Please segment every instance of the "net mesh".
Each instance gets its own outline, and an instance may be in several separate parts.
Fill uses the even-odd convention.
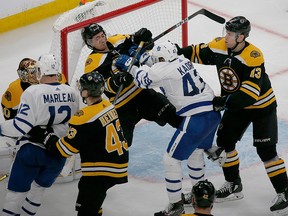
[[[153,33],[153,37],[155,37],[169,28],[182,20],[181,0],[155,0],[154,3],[130,12],[118,16],[114,16],[104,21],[96,22],[99,24],[105,29],[107,35],[120,34],[132,34],[141,28],[146,27]],[[138,0],[106,0],[104,1],[100,1],[90,2],[65,13],[58,18],[53,26],[54,34],[50,50],[50,52],[55,54],[59,58],[61,59],[61,65],[63,64],[63,60],[61,57],[61,30],[75,24],[80,24],[88,20],[115,10],[120,9],[133,4],[142,2]],[[67,33],[68,48],[63,52],[67,52],[68,60],[68,81],[73,87],[78,79],[83,73],[86,59],[91,51],[83,42],[81,35],[81,29]],[[179,27],[165,35],[155,42],[156,43],[167,40],[181,44],[182,42],[182,28]]]

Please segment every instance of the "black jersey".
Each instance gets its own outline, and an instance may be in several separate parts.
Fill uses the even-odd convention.
[[[127,173],[128,165],[128,146],[123,134],[117,112],[112,104],[108,100],[104,100],[99,103],[83,108],[72,117],[69,122],[69,129],[65,137],[61,138],[53,147],[52,151],[65,157],[69,157],[76,153],[80,153],[82,174],[84,176],[91,176],[103,178],[106,178],[117,183],[123,183],[127,182],[128,171]]]
[[[277,105],[275,96],[268,76],[265,70],[264,63],[264,58],[262,52],[257,47],[246,41],[245,47],[239,52],[233,52],[226,47],[225,40],[223,37],[219,37],[207,44],[202,43],[197,45],[191,45],[191,50],[185,49],[184,53],[185,57],[190,58],[193,62],[210,65],[216,65],[219,79],[221,86],[221,95],[230,95],[226,105],[229,110],[247,109],[248,110],[275,108]]]
[[[112,101],[113,101],[118,90],[119,86],[115,85],[111,78],[114,74],[119,72],[115,66],[113,61],[122,54],[130,55],[128,53],[129,48],[133,45],[129,35],[116,34],[112,36],[107,39],[107,45],[110,51],[106,52],[99,52],[95,50],[91,52],[86,61],[85,66],[85,73],[88,73],[96,69],[100,73],[102,74],[106,81],[105,89],[104,94]],[[122,90],[120,95],[115,105],[117,109],[128,102],[132,99],[143,90],[135,85],[133,81],[131,84]]]

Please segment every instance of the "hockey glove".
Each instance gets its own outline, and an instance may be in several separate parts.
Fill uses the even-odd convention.
[[[120,72],[116,74],[111,78],[115,85],[118,87],[119,87],[122,83],[124,88],[129,86],[133,81],[134,79],[132,75],[128,73],[124,72]]]
[[[148,66],[152,66],[152,60],[150,55],[143,47],[138,54],[136,58],[137,61],[134,62],[138,62],[142,65],[146,64],[146,62]],[[133,57],[135,56],[137,48],[139,47],[135,45],[136,46],[131,46],[129,50],[128,51],[130,56]]]
[[[226,109],[226,103],[228,99],[228,98],[227,94],[226,96],[218,96],[214,97],[212,102],[214,111],[222,111]]]
[[[136,32],[134,34],[132,40],[134,43],[138,44],[142,41],[146,42],[150,42],[152,39],[152,35],[151,31],[146,28],[142,28],[140,29]]]
[[[128,72],[128,70],[132,61],[133,58],[127,55],[120,55],[116,60],[115,65],[117,68],[119,70],[123,72]]]
[[[145,47],[147,51],[148,50],[152,50],[154,46],[154,41],[153,43],[152,35],[151,31],[146,28],[141,28],[141,29],[134,33],[134,35],[132,35],[132,42],[136,44],[140,44],[141,41],[143,41],[145,42],[143,47]]]
[[[213,146],[209,149],[204,151],[206,154],[208,159],[212,161],[213,162],[217,163],[220,167],[224,167],[223,166],[225,162],[227,157],[226,154],[226,153],[223,147]]]
[[[46,129],[39,126],[35,126],[29,131],[28,135],[30,135],[29,140],[29,141],[43,145],[46,149],[50,150],[51,146],[55,144],[58,140],[59,139],[57,135],[56,135],[51,127]]]

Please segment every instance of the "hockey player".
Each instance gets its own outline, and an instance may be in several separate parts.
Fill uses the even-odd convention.
[[[201,170],[204,170],[205,165],[203,153],[203,149],[208,150],[212,145],[215,133],[221,118],[220,112],[214,112],[212,102],[214,95],[213,91],[210,87],[200,76],[194,67],[191,61],[187,59],[182,55],[178,56],[176,46],[168,41],[155,46],[151,52],[152,67],[145,65],[139,67],[133,66],[130,72],[135,79],[135,84],[141,88],[152,88],[159,87],[168,99],[176,108],[176,113],[184,118],[182,123],[177,129],[168,145],[167,150],[163,157],[164,170],[166,185],[166,189],[168,193],[169,203],[168,207],[164,210],[153,214],[156,216],[179,216],[184,213],[184,210],[181,191],[182,191],[182,177],[181,162],[188,159],[188,168],[190,164],[194,166],[197,164]],[[116,61],[116,67],[123,71],[127,71],[131,57],[124,55],[120,55]],[[194,170],[190,168],[191,176],[194,176]],[[147,63],[150,61],[146,59]]]
[[[28,88],[30,85],[34,84],[38,84],[39,82],[36,78],[36,71],[35,69],[36,65],[36,61],[33,59],[29,58],[25,58],[20,61],[17,71],[19,78],[14,81],[10,84],[8,88],[2,96],[1,104],[2,108],[2,112],[5,119],[6,120],[12,119],[16,116],[18,109],[19,104],[20,102],[20,98],[24,90]]]
[[[30,85],[38,84],[39,82],[36,77],[36,60],[29,58],[23,58],[20,62],[18,67],[17,72],[19,78],[9,84],[9,86],[5,92],[2,96],[1,104],[2,106],[2,112],[5,120],[13,119],[17,113],[21,95]],[[76,173],[79,168],[78,165],[79,163],[78,158],[78,154],[71,159],[67,161],[62,171],[56,180],[56,182],[61,183],[71,181],[73,181],[73,178],[77,179],[80,174]],[[64,84],[68,84],[65,77],[61,72],[56,76],[58,76],[59,82]],[[12,139],[5,139],[9,149],[10,147],[15,145],[16,140]],[[15,154],[15,150],[16,149],[12,148],[12,154],[11,158]]]
[[[78,113],[73,116],[69,122],[69,129],[66,136],[59,139],[54,133],[49,133],[38,128],[33,132],[39,135],[34,137],[40,142],[43,142],[47,149],[58,156],[65,157],[69,157],[74,154],[79,153],[81,158],[82,175],[78,185],[79,191],[76,204],[76,211],[78,211],[78,216],[102,216],[102,210],[101,206],[105,199],[107,190],[117,184],[127,183],[128,172],[128,145],[124,137],[117,112],[112,104],[108,100],[102,99],[101,95],[104,91],[104,79],[102,75],[96,71],[92,71],[91,73],[83,74],[79,81],[79,89],[82,99],[88,106],[81,109]]]
[[[142,28],[133,35],[123,35],[117,34],[107,38],[104,29],[99,25],[95,23],[89,25],[82,30],[82,37],[86,44],[92,51],[86,60],[85,73],[86,73],[96,70],[104,76],[106,82],[104,94],[112,101],[114,101],[116,93],[123,84],[123,88],[118,99],[115,104],[122,126],[124,134],[129,146],[132,144],[133,134],[135,126],[142,118],[150,121],[154,121],[159,125],[163,126],[167,123],[174,127],[178,127],[182,120],[183,119],[175,114],[175,107],[168,101],[166,97],[152,89],[142,89],[137,87],[133,82],[133,77],[129,74],[119,72],[112,61],[121,54],[134,55],[135,51],[135,46],[137,47],[140,41],[144,41],[146,49],[151,49],[154,45],[148,45],[152,38],[152,33],[145,28]]]
[[[215,193],[216,191],[213,184],[207,180],[202,180],[197,183],[197,184],[193,186],[192,191],[192,204],[194,208],[195,209],[194,214],[188,214],[185,216],[213,216],[211,212],[212,210],[215,198]]]
[[[276,109],[277,105],[276,99],[268,76],[265,70],[263,53],[246,39],[249,35],[251,27],[249,20],[242,16],[237,16],[228,21],[225,25],[226,33],[225,37],[219,37],[207,44],[192,45],[178,50],[178,54],[183,54],[194,62],[210,65],[216,65],[219,79],[221,86],[221,96],[217,97],[213,100],[214,110],[225,110],[217,134],[217,146],[223,146],[227,155],[227,159],[223,166],[223,170],[226,182],[216,193],[216,202],[220,202],[243,198],[241,179],[239,173],[239,158],[235,146],[251,123],[253,127],[253,144],[256,148],[257,153],[264,164],[267,174],[277,194],[277,197],[270,210],[277,215],[288,215],[288,201],[287,174],[283,159],[278,156],[276,146],[278,140],[277,117]]]
[[[29,141],[29,135],[26,134],[35,126],[46,126],[53,127],[55,131],[59,136],[64,135],[67,129],[67,123],[70,118],[78,109],[78,101],[76,92],[72,87],[58,82],[59,65],[53,54],[45,54],[40,56],[34,72],[40,84],[28,87],[21,95],[19,108],[15,118],[6,121],[0,124],[0,130],[2,135],[12,137],[19,137],[17,144],[19,148],[12,166],[8,183],[8,190],[1,215],[3,216],[20,215],[35,215],[41,204],[45,190],[51,186],[61,171],[66,159],[53,156],[49,153],[39,144]]]

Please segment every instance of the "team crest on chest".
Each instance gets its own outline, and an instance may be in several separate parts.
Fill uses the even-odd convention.
[[[225,91],[230,92],[235,92],[240,86],[240,81],[237,75],[231,68],[227,67],[224,67],[219,70],[219,78],[221,86]]]

